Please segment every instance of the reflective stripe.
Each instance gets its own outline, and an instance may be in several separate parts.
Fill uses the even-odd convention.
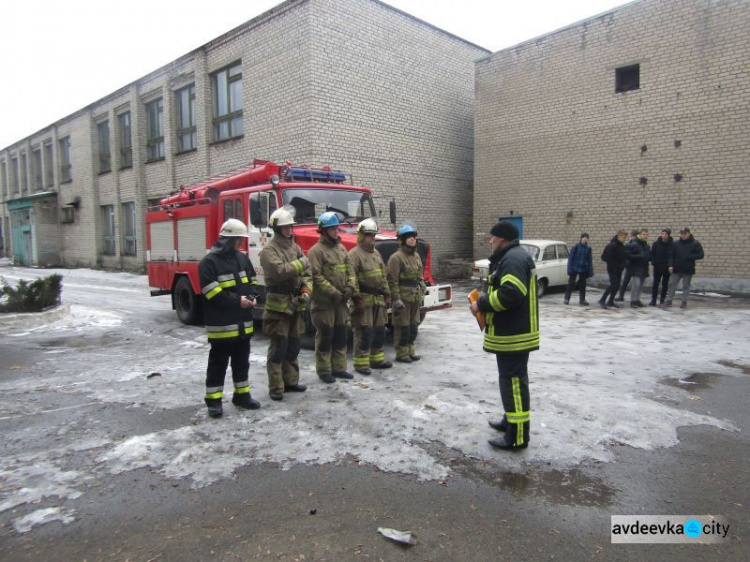
[[[244,394],[248,394],[250,393],[250,389],[247,385],[243,387],[236,384],[235,385],[234,394],[239,394],[237,395]]]
[[[385,359],[385,354],[384,352],[381,352],[370,355],[370,360],[371,364],[377,364],[382,363]]]
[[[489,300],[490,305],[497,311],[503,311],[508,310],[502,304],[499,300],[499,291],[493,288],[494,289],[490,289]]]
[[[527,295],[527,289],[523,282],[517,277],[511,274],[507,274],[502,277],[500,281],[500,286],[508,282],[516,286],[520,290],[524,297]]]
[[[241,281],[244,285],[245,284],[249,283],[249,280],[247,276],[243,276],[241,277]]]
[[[484,346],[485,350],[493,352],[501,352],[524,351],[536,349],[539,347],[539,332],[535,332],[528,334],[509,336],[496,336],[486,332],[484,339]]]
[[[239,337],[239,333],[238,329],[233,331],[223,332],[208,332],[208,340],[217,339],[224,339],[228,338]]]
[[[275,302],[267,299],[265,306],[266,310],[276,312],[285,313],[287,308],[286,304]]]
[[[238,272],[239,277],[242,278],[247,278],[248,276],[246,271],[244,270],[242,270]]]
[[[333,265],[327,264],[322,267],[324,273],[347,273],[347,264],[337,264]]]
[[[246,322],[244,326],[244,330],[246,335],[253,334],[254,330],[254,327],[252,322]]]
[[[208,284],[201,289],[203,294],[205,295],[205,294],[210,292],[217,287],[219,287],[219,283],[214,281],[214,282]]]
[[[234,274],[222,274],[224,275],[219,275],[218,274],[217,279],[220,283],[225,281],[234,280]]]
[[[369,355],[361,356],[355,356],[353,359],[353,363],[355,367],[365,367],[369,366],[370,360]]]
[[[302,273],[303,271],[303,266],[299,259],[298,259],[291,262],[292,267],[293,267],[298,275]]]
[[[521,423],[525,423],[530,421],[530,412],[522,412],[510,413],[506,412],[506,416],[509,423],[514,423],[516,424]]]
[[[233,329],[237,330],[237,324],[235,323],[233,324],[221,326],[212,326],[206,325],[206,330],[209,332],[222,332],[229,331]]]
[[[530,292],[531,292],[529,300],[530,324],[531,329],[534,333],[539,331],[539,325],[537,297],[537,290],[536,277],[535,275],[531,277],[530,288]]]
[[[359,279],[368,279],[379,276],[385,276],[385,273],[382,268],[378,268],[368,271],[361,272],[357,275]]]
[[[217,387],[206,387],[206,393],[209,394],[213,394],[218,392],[221,393],[224,387],[220,386],[215,386]]]
[[[224,290],[220,287],[216,287],[216,288],[204,296],[208,300],[210,300],[218,294]]]
[[[259,282],[255,279],[254,279],[249,283],[252,285],[259,285]]]
[[[230,281],[224,281],[220,283],[220,286],[224,288],[228,288],[233,287],[237,285],[236,281],[233,279]]]
[[[221,399],[223,395],[223,391],[218,391],[220,392],[210,393],[206,392],[205,398],[210,399]]]
[[[235,389],[246,387],[250,388],[249,387],[249,381],[244,381],[240,382],[235,382],[234,385]]]

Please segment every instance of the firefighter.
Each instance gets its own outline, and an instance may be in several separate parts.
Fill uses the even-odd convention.
[[[316,329],[315,346],[315,360],[317,374],[324,383],[333,383],[337,379],[352,379],[353,375],[347,371],[347,323],[349,319],[348,303],[356,289],[356,283],[349,256],[340,239],[338,229],[340,223],[337,213],[328,211],[321,214],[318,220],[319,241],[312,247],[308,253],[313,283],[311,318]]]
[[[269,395],[272,400],[282,400],[285,392],[305,392],[306,386],[299,383],[300,375],[298,359],[300,348],[300,337],[304,330],[304,313],[312,291],[312,284],[308,259],[293,238],[292,227],[295,223],[292,214],[283,207],[271,213],[269,222],[275,234],[260,253],[260,261],[266,285],[266,299],[263,317],[263,332],[270,340],[267,356],[267,369],[269,389]]]
[[[199,274],[202,294],[204,298],[204,316],[208,339],[211,346],[208,360],[205,401],[210,418],[222,417],[222,399],[225,376],[230,360],[234,385],[232,403],[243,409],[258,409],[261,405],[251,397],[248,380],[250,341],[253,331],[252,309],[256,303],[254,288],[257,283],[254,269],[246,254],[240,251],[243,238],[249,237],[246,225],[236,219],[229,219],[222,225],[218,240],[199,264]]]
[[[392,367],[392,363],[385,360],[384,348],[385,344],[385,325],[387,317],[387,310],[391,305],[390,292],[386,276],[385,264],[380,253],[375,248],[375,237],[379,230],[376,221],[370,218],[361,221],[357,229],[357,245],[348,252],[357,281],[357,291],[353,297],[354,306],[351,322],[354,335],[354,367],[357,372],[366,375],[371,375],[371,369],[386,369]]]
[[[397,238],[399,249],[389,258],[387,268],[387,278],[392,299],[394,335],[394,344],[396,351],[396,361],[407,363],[419,360],[420,356],[416,354],[416,341],[420,320],[420,307],[426,288],[423,278],[423,264],[417,251],[417,231],[412,225],[404,225],[397,232]]]
[[[499,385],[502,403],[505,413],[501,420],[488,422],[492,428],[505,433],[503,438],[489,440],[489,444],[497,448],[507,450],[518,450],[528,447],[530,423],[530,404],[528,374],[528,361],[530,352],[539,348],[539,329],[536,278],[533,272],[534,264],[528,253],[519,246],[519,229],[509,221],[495,223],[490,232],[490,243],[493,253],[490,259],[490,272],[487,283],[487,289],[470,307],[473,313],[482,312],[486,314],[486,323],[483,350],[495,354],[499,372]]]

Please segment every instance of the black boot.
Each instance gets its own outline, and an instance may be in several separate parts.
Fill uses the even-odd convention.
[[[383,362],[373,364],[371,363],[370,367],[374,369],[387,369],[392,368],[393,364],[389,361],[381,361]]]
[[[363,375],[371,375],[371,371],[369,367],[361,367],[357,366],[359,367],[355,367],[355,371]]]
[[[332,372],[332,376],[335,378],[346,379],[352,379],[354,378],[352,374],[346,371],[339,371],[337,372]]]
[[[499,421],[488,421],[489,426],[494,429],[498,431],[505,432],[507,429],[507,421],[505,417],[504,417]]]
[[[416,354],[412,354],[411,356],[410,354],[410,358],[412,362],[417,361],[419,361],[421,358],[422,357]]]
[[[494,439],[487,441],[490,445],[496,448],[506,450],[511,450],[515,451],[527,448],[529,443],[525,443],[518,445],[514,443],[508,442],[506,438],[502,437],[503,438]]]
[[[607,306],[614,308],[621,308],[621,306],[617,304],[613,301],[609,301],[607,304]]]
[[[245,409],[259,409],[261,406],[259,402],[255,400],[251,397],[250,393],[246,393],[240,394],[234,393],[232,399],[232,403],[236,406]]]
[[[319,377],[321,381],[327,384],[330,384],[335,382],[336,380],[332,374],[330,373],[326,373],[324,374],[320,374]]]
[[[222,417],[223,413],[222,401],[221,398],[213,399],[205,398],[205,402],[207,406],[208,410],[208,415],[212,418],[218,418]]]
[[[302,384],[298,384],[288,385],[285,384],[284,388],[285,392],[304,392],[307,390],[307,386]]]

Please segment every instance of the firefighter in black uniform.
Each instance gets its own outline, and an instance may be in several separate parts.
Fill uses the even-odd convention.
[[[490,240],[493,254],[490,258],[490,273],[488,278],[487,289],[471,307],[473,313],[480,311],[486,314],[484,350],[496,354],[499,376],[500,393],[505,414],[501,420],[488,422],[492,428],[505,433],[505,437],[489,440],[489,444],[499,449],[514,450],[527,448],[529,440],[530,414],[530,403],[527,366],[530,352],[539,348],[539,330],[536,280],[533,260],[519,245],[519,232],[516,226],[508,221],[502,221],[492,226]]]
[[[247,256],[239,250],[243,239],[248,237],[247,226],[237,219],[229,219],[221,227],[219,239],[199,264],[199,275],[204,304],[203,308],[208,339],[211,346],[208,361],[205,400],[210,418],[222,417],[222,397],[225,377],[230,358],[234,385],[232,403],[241,408],[258,409],[261,405],[251,397],[248,380],[250,345],[253,328],[252,309],[256,303],[253,289],[256,284],[254,268]]]

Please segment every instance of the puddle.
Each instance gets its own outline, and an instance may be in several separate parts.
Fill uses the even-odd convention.
[[[724,366],[740,370],[744,374],[750,375],[750,365],[746,365],[727,360],[721,360],[717,362]]]
[[[601,507],[612,505],[617,491],[598,479],[587,475],[579,467],[568,471],[546,470],[540,467],[529,466],[524,473],[514,473],[500,468],[493,461],[467,457],[462,453],[437,442],[430,442],[422,445],[424,449],[450,466],[453,472],[465,478],[499,488],[515,494],[539,498],[555,504],[573,506]]]
[[[710,387],[714,378],[719,376],[721,376],[715,373],[694,373],[682,378],[668,377],[660,380],[659,382],[666,385],[687,390],[693,392]]]

